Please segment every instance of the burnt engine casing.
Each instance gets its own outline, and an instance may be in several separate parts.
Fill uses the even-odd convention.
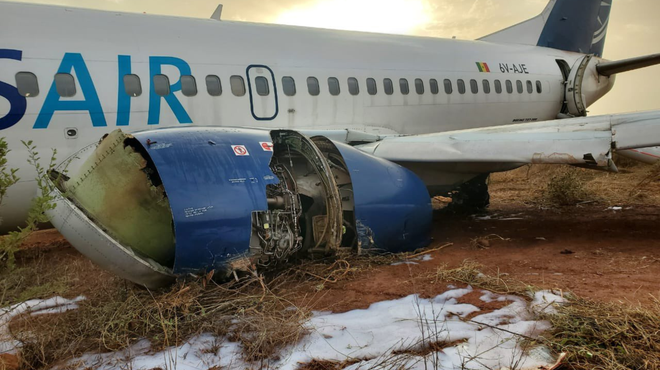
[[[52,222],[75,248],[103,267],[133,282],[153,288],[166,284],[178,276],[197,275],[214,271],[216,277],[224,278],[286,261],[294,255],[329,255],[343,248],[355,251],[394,252],[412,250],[428,245],[432,212],[429,195],[423,182],[413,173],[398,165],[322,137],[308,138],[296,131],[190,127],[154,130],[127,135],[118,130],[104,137],[72,178],[54,170],[50,176],[56,185],[57,207],[48,214]]]

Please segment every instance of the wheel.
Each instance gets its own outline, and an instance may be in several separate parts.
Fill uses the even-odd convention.
[[[461,185],[456,192],[451,193],[452,203],[447,207],[451,212],[458,213],[478,213],[486,209],[490,203],[490,195],[488,189],[488,182],[489,174],[484,174],[476,177]]]

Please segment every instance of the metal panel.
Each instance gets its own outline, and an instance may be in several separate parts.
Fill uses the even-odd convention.
[[[102,267],[121,277],[153,289],[167,285],[175,280],[170,270],[137,255],[129,248],[123,246],[100,228],[80,209],[71,201],[64,197],[59,190],[54,189],[51,194],[54,198],[55,208],[45,211],[54,227],[80,252]]]
[[[349,170],[353,186],[356,223],[362,250],[374,248],[390,252],[411,251],[428,245],[430,241],[430,232],[432,224],[432,212],[431,199],[424,183],[412,172],[394,163],[364,153],[350,146],[334,142],[342,155]]]
[[[247,253],[251,234],[251,213],[256,210],[267,210],[266,185],[279,182],[268,166],[273,152],[264,149],[259,143],[272,141],[267,131],[218,128],[174,128],[134,134],[151,157],[163,182],[171,207],[174,223],[176,242],[176,256],[173,270],[175,274],[191,273],[219,268]]]

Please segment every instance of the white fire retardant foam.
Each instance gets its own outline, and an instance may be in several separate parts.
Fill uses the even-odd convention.
[[[423,299],[413,295],[400,299],[372,304],[368,309],[336,314],[319,311],[305,324],[311,331],[301,342],[282,351],[278,360],[265,364],[250,364],[241,360],[241,344],[208,335],[197,336],[180,346],[156,353],[151,352],[149,341],[144,340],[124,351],[106,354],[89,354],[69,362],[69,366],[102,370],[128,368],[136,370],[158,368],[184,370],[196,370],[217,367],[225,369],[258,369],[266,366],[271,369],[293,370],[314,359],[335,361],[358,360],[347,369],[386,369],[395,364],[412,370],[433,369],[535,369],[553,364],[556,360],[545,347],[532,345],[521,336],[533,337],[550,328],[550,324],[538,318],[541,313],[551,314],[554,304],[560,304],[565,300],[551,292],[537,292],[531,303],[520,297],[500,295],[480,290],[482,302],[511,302],[497,311],[482,314],[466,320],[467,315],[480,312],[477,306],[457,302],[460,298],[472,292],[472,288],[450,290],[432,299]],[[439,343],[443,349],[436,351],[421,351],[432,343]]]
[[[9,327],[11,320],[18,316],[25,314],[37,315],[62,313],[74,309],[78,308],[77,303],[85,299],[82,295],[72,300],[70,300],[60,297],[56,297],[45,300],[31,300],[5,308],[0,308],[0,354],[16,354],[22,343],[15,340],[10,334]]]

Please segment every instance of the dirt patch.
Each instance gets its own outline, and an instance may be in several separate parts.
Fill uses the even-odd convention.
[[[652,302],[652,296],[660,297],[660,285],[657,280],[660,273],[660,230],[656,227],[660,219],[660,208],[655,206],[638,206],[620,211],[612,211],[601,205],[592,205],[560,210],[543,210],[533,206],[499,205],[491,208],[488,218],[456,218],[437,220],[434,234],[438,241],[452,241],[455,245],[431,256],[451,267],[456,267],[468,258],[485,266],[485,274],[506,274],[511,278],[544,288],[558,288],[565,291],[571,291],[580,296],[608,302],[627,301],[634,304]],[[491,240],[490,248],[474,248],[470,241],[488,234],[496,234],[509,240]]]
[[[298,287],[300,293],[313,302],[313,309],[341,312],[353,309],[364,309],[374,302],[401,298],[411,294],[419,294],[423,297],[433,297],[446,291],[449,282],[436,279],[436,270],[442,266],[457,268],[467,259],[482,265],[484,273],[495,276],[501,276],[521,281],[532,286],[574,293],[579,296],[606,302],[622,302],[634,305],[652,303],[654,297],[660,297],[660,227],[660,207],[642,205],[616,212],[600,204],[554,210],[546,210],[518,204],[494,205],[484,217],[441,216],[435,220],[432,249],[451,241],[452,246],[430,254],[432,260],[396,265],[374,266],[338,283]],[[480,302],[474,292],[470,302],[485,310],[501,308],[495,303]],[[474,240],[489,235],[498,235],[502,238],[489,238],[489,246],[475,245]]]
[[[462,319],[468,321],[472,319],[477,316],[490,313],[499,310],[509,305],[513,302],[507,299],[500,301],[497,300],[493,301],[485,301],[480,298],[484,295],[484,291],[480,290],[476,290],[457,299],[458,302],[464,304],[469,304],[480,308],[480,311],[474,312],[469,314]]]
[[[45,230],[40,230],[33,233],[28,237],[21,247],[21,249],[41,249],[56,248],[61,247],[63,248],[70,247],[70,245],[66,239],[55,229],[49,229]]]
[[[19,369],[20,360],[19,360],[18,356],[9,354],[0,354],[0,369],[3,370],[15,370]]]
[[[73,248],[55,229],[34,232],[23,245],[16,255],[16,269],[0,271],[0,306],[6,306],[32,299],[44,299],[59,295],[71,299],[80,295],[91,296],[102,287],[117,283],[125,284],[122,280],[99,268]]]
[[[312,360],[312,361],[300,365],[296,370],[339,370],[344,369],[352,365],[362,361],[362,360],[341,361],[317,360]]]
[[[430,266],[421,267],[428,262],[416,261],[406,264],[372,266],[367,268],[361,267],[359,272],[350,278],[340,280],[336,283],[327,283],[320,286],[316,283],[297,285],[299,295],[306,305],[315,310],[339,313],[357,309],[367,309],[372,303],[402,298],[412,294],[418,294],[423,298],[429,298],[434,297],[448,290],[448,282],[439,281],[435,278],[434,269]]]

